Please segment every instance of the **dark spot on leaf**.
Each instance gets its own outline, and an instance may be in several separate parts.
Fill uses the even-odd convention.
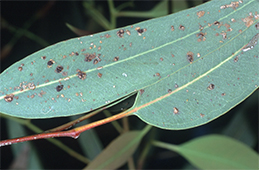
[[[138,29],[137,32],[141,34],[145,31],[142,29]]]
[[[192,63],[194,58],[193,57],[194,54],[192,54],[194,53],[189,51],[187,54],[187,58],[190,63]]]
[[[140,94],[141,96],[144,92],[144,89],[140,89]]]
[[[118,61],[119,59],[119,57],[114,57],[114,61]]]
[[[212,24],[217,25],[221,24],[219,23],[221,22],[216,21]]]
[[[77,52],[74,54],[77,56],[80,54]]]
[[[180,30],[184,31],[185,27],[182,25],[180,25],[179,28]]]
[[[171,93],[172,91],[172,89],[168,89],[168,93]]]
[[[77,72],[79,73],[75,74],[81,79],[84,80],[86,77],[86,73],[81,71],[81,70],[78,69]]]
[[[173,110],[174,108],[174,114],[178,114],[179,112],[178,108],[174,107]]]
[[[55,63],[54,62],[51,58],[47,63],[48,67],[53,67],[51,66]]]
[[[22,67],[18,67],[18,70],[21,71],[22,71],[23,68]]]
[[[34,90],[36,87],[34,83],[28,83],[28,85],[27,85],[30,90]]]
[[[196,37],[200,37],[201,38],[205,36],[205,33],[201,32],[197,34],[196,33]]]
[[[142,29],[140,27],[136,27],[135,29],[138,33],[138,35],[140,35],[146,31],[148,30],[146,28]]]
[[[93,62],[94,65],[98,63],[99,62],[96,58]]]
[[[85,53],[85,57],[84,61],[88,62],[92,61],[92,58],[93,60],[96,56],[94,52],[94,54],[91,54],[87,53],[86,55]]]
[[[223,93],[220,95],[224,96],[227,94]]]
[[[56,73],[58,73],[62,72],[63,68],[63,66],[58,65],[55,70]]]
[[[46,59],[46,56],[44,56],[40,57],[44,60]]]
[[[259,28],[259,22],[255,25],[256,29],[257,31]]]
[[[122,38],[124,34],[124,30],[123,29],[119,29],[121,30],[117,31],[117,36],[121,38]]]
[[[13,100],[14,95],[12,94],[8,94],[10,95],[6,95],[4,98],[6,102],[12,102]]]
[[[63,85],[58,85],[56,88],[57,92],[59,92],[63,89]]]
[[[102,76],[102,74],[100,73],[98,73],[98,77],[101,78]]]
[[[227,37],[227,33],[225,32],[221,32],[223,33],[219,33],[221,34],[223,39],[226,39]]]
[[[160,76],[160,73],[156,73],[156,76]]]
[[[209,90],[213,90],[215,86],[214,84],[210,84],[207,88]]]
[[[178,88],[179,87],[178,84],[175,84],[175,88]]]

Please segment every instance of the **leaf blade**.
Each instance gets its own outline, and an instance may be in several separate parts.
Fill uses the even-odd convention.
[[[154,142],[154,145],[160,147],[174,151],[180,154],[188,160],[192,164],[198,168],[203,169],[254,169],[258,168],[258,159],[259,157],[257,153],[246,145],[238,141],[226,136],[218,135],[206,135],[208,136],[199,137],[178,146],[170,144],[159,142]]]
[[[90,111],[139,91],[138,97],[133,109],[137,110],[135,114],[148,124],[167,129],[184,129],[194,127],[208,122],[218,117],[239,103],[256,89],[259,81],[257,76],[258,58],[254,57],[258,48],[256,44],[252,50],[242,51],[258,31],[254,26],[258,21],[257,10],[259,6],[257,1],[253,0],[248,2],[234,4],[230,1],[213,1],[197,7],[164,17],[147,21],[115,30],[61,42],[35,53],[15,64],[1,74],[0,85],[0,98],[1,112],[15,116],[27,118],[47,118],[74,115]],[[233,79],[229,80],[225,77],[232,74]],[[249,65],[244,74],[240,72]],[[229,103],[226,107],[224,102]],[[251,18],[250,13],[255,16]],[[238,62],[234,62],[237,57]]]

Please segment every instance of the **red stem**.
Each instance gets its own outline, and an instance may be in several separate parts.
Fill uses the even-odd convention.
[[[108,123],[112,121],[117,120],[126,116],[128,116],[135,111],[132,110],[131,111],[125,112],[100,120],[92,123],[75,128],[67,131],[56,132],[44,133],[28,136],[11,139],[0,141],[0,147],[26,141],[30,141],[34,140],[50,138],[57,137],[67,137],[78,138],[81,133],[85,131],[101,125]]]

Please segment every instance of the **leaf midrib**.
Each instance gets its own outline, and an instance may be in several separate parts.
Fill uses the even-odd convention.
[[[102,69],[113,66],[114,65],[130,60],[148,53],[155,51],[164,47],[185,39],[199,32],[201,30],[197,30],[183,37],[181,37],[175,40],[164,44],[159,46],[143,52],[119,61],[115,62],[102,66]],[[73,75],[63,78],[56,80],[50,81],[50,82],[39,85],[35,85],[37,89],[43,87],[51,85],[62,81],[66,81],[77,76],[78,75],[74,74]],[[217,20],[220,21],[229,16],[242,9],[251,3],[255,1],[256,0],[252,0],[248,2],[241,7],[231,12],[227,15]],[[12,93],[13,95],[17,95],[25,92],[30,90],[32,89],[25,89],[21,91],[17,91]],[[183,88],[178,88],[175,92],[179,90],[188,86],[192,82],[202,76],[197,77],[197,78],[183,86],[180,86]],[[187,65],[181,68],[170,74],[171,75],[172,75],[190,65],[191,64],[187,64]],[[159,80],[158,80],[152,84],[145,87],[144,88],[155,84],[167,78],[167,76],[163,78]],[[88,73],[96,70],[99,68],[94,68],[85,71],[83,72]],[[241,34],[242,33],[240,33],[231,40],[219,47],[220,48],[225,45],[232,41],[234,38]],[[4,96],[0,96],[0,100],[5,99],[3,98],[7,95],[2,95]],[[229,57],[229,58],[223,61],[223,62],[227,60],[227,61],[231,59],[231,57]],[[210,54],[209,52],[208,54],[202,57],[203,58],[204,58]],[[192,64],[200,60],[201,60],[201,58],[192,63]],[[209,27],[208,25],[203,28],[205,29]],[[211,52],[211,53],[217,50],[216,48],[215,50]],[[207,73],[211,72],[210,69]],[[203,75],[205,74],[208,75],[205,72]],[[218,68],[217,66],[214,68]],[[221,64],[217,65],[220,66]],[[245,31],[247,29],[246,27]],[[243,30],[242,34],[244,32]],[[241,50],[240,48],[239,52]]]

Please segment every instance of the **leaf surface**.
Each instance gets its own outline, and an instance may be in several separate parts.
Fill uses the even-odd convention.
[[[184,129],[194,127],[208,122],[220,116],[249,96],[259,85],[258,57],[259,45],[257,44],[258,38],[259,2],[255,0],[241,2],[232,0],[220,1],[215,0],[196,7],[167,16],[147,21],[110,31],[64,41],[48,47],[33,54],[11,66],[0,75],[0,112],[14,116],[26,118],[46,118],[76,115],[101,107],[126,96],[138,92],[137,98],[133,107],[135,115],[149,124],[166,129]]]
[[[168,148],[166,149],[172,150],[180,154],[186,158],[191,163],[198,168],[203,169],[258,169],[258,161],[259,157],[257,153],[253,150],[242,143],[238,141],[228,137],[219,135],[210,135],[198,138],[185,143],[179,146],[172,145],[159,142],[155,142],[154,144],[163,148]]]
[[[85,170],[96,169],[116,169],[125,164],[128,159],[130,158],[137,148],[141,140],[148,131],[150,130],[151,126],[147,125],[142,131],[133,131],[127,132],[121,135],[114,140],[96,157],[85,169]]]

